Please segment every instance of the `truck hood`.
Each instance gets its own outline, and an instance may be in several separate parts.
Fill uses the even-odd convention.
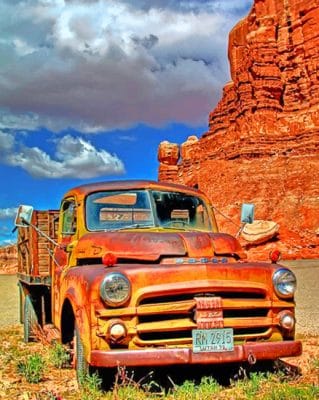
[[[241,258],[245,257],[242,247],[236,239],[230,235],[221,233],[187,232],[124,232],[96,232],[86,234],[79,239],[74,249],[75,257],[79,259],[84,258],[97,258],[102,257],[105,253],[110,252],[120,259],[127,259],[154,262],[160,259],[160,257],[209,257],[221,255],[235,256]]]

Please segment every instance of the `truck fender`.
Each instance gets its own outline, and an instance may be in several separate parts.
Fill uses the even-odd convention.
[[[78,303],[78,296],[75,295],[75,288],[70,288],[65,294],[63,305],[61,311],[61,334],[62,342],[66,343],[74,339],[75,331],[75,325],[76,325],[83,344],[85,355],[88,362],[90,362],[91,344],[91,337],[90,320],[88,311],[84,305]]]

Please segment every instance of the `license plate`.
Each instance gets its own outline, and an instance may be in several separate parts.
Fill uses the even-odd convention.
[[[192,331],[193,345],[193,350],[195,353],[204,352],[222,352],[233,351],[234,347],[233,330],[232,328],[222,328],[218,329],[196,329]]]

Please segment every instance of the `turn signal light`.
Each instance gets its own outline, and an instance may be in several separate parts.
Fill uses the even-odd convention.
[[[277,249],[272,251],[271,251],[269,255],[269,257],[272,263],[277,263],[277,261],[279,261],[281,257],[281,252]]]
[[[126,326],[125,328],[124,322],[123,322],[120,320],[114,320],[116,321],[111,321],[111,322],[108,329],[108,333],[110,341],[114,344],[120,342],[126,337],[127,333]]]
[[[294,329],[295,325],[295,319],[293,314],[289,311],[282,311],[279,315],[279,321],[281,326],[286,330],[291,331]]]
[[[102,262],[105,266],[109,267],[114,266],[117,262],[118,261],[116,256],[112,253],[106,253],[102,258]]]

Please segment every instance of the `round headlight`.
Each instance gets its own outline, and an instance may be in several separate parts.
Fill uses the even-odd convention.
[[[131,286],[130,282],[127,277],[120,273],[111,273],[106,275],[101,283],[100,288],[100,293],[101,297],[109,306],[113,307],[117,307],[123,305],[129,298],[131,294]]]
[[[286,298],[293,297],[296,290],[296,278],[293,272],[287,269],[283,268],[279,269],[274,273],[273,278],[273,282],[274,288],[276,292],[279,297]]]

